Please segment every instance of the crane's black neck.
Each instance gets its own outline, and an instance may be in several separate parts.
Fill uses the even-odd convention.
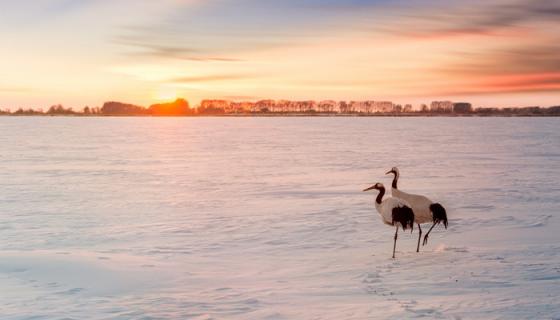
[[[399,174],[397,172],[393,172],[394,176],[394,178],[392,182],[392,188],[397,189],[398,189],[397,185],[399,177]]]
[[[376,202],[379,204],[381,204],[383,197],[385,193],[385,189],[386,188],[382,187],[378,189],[379,191],[379,193],[376,199]]]

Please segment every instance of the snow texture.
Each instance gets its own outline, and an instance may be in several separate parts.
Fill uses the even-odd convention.
[[[542,118],[64,118],[0,118],[0,319],[405,319],[414,318],[457,319],[560,319],[560,129],[560,119]],[[416,253],[417,232],[399,232],[397,259],[391,259],[394,229],[382,223],[374,207],[375,193],[360,191],[378,181],[390,186],[391,177],[383,174],[395,165],[401,170],[400,189],[425,195],[447,208],[450,229],[434,228],[428,244]]]

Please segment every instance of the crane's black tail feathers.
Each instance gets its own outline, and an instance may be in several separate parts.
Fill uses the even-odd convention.
[[[438,203],[434,203],[430,205],[430,209],[432,213],[433,217],[433,221],[436,225],[437,224],[441,222],[445,227],[447,230],[448,222],[447,216],[445,208],[440,204]]]
[[[414,215],[413,210],[407,206],[403,206],[401,207],[396,207],[392,209],[392,223],[393,225],[397,224],[398,225],[400,223],[403,229],[403,231],[410,227],[412,233],[413,229],[415,216],[414,218]]]

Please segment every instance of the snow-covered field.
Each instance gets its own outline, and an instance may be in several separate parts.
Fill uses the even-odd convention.
[[[420,317],[454,319],[560,319],[560,119],[496,118],[16,118],[1,117],[0,128],[0,319],[403,319]],[[393,229],[382,224],[373,205],[375,192],[364,193],[360,190],[378,181],[390,186],[390,177],[383,174],[394,165],[401,169],[400,189],[423,194],[442,203],[448,210],[450,229],[437,228],[419,254],[415,252],[417,234],[400,233],[396,260],[391,259]]]

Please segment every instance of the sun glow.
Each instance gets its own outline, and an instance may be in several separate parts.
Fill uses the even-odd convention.
[[[173,101],[177,99],[178,95],[177,88],[169,86],[162,86],[156,89],[154,93],[152,98],[157,101],[159,102],[168,101]]]

